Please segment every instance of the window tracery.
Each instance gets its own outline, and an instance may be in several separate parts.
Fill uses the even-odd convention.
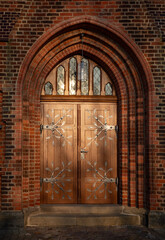
[[[77,96],[81,95],[86,96],[115,96],[115,90],[111,80],[105,71],[93,61],[89,59],[83,58],[79,54],[70,58],[66,59],[53,69],[47,77],[44,85],[42,91],[42,95],[73,95]]]

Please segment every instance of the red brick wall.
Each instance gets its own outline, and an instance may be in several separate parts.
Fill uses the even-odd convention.
[[[1,126],[2,118],[2,91],[0,91],[0,132],[1,130],[0,139],[0,166],[4,165],[3,164],[4,156],[4,152],[3,147],[4,145],[3,140],[4,142],[2,131],[2,124]],[[0,211],[1,209],[1,179],[2,169],[0,169]]]
[[[5,124],[2,118],[2,106],[3,94],[1,90],[0,91],[0,212],[1,210],[1,200],[2,194],[1,196],[2,182],[2,177],[5,171],[5,169],[3,167],[4,163],[5,151]]]
[[[165,118],[164,114],[165,102],[164,89],[165,91],[164,70],[165,59],[164,48],[165,38],[164,34],[165,28],[163,13],[165,9],[164,0],[140,1],[133,0],[125,1],[74,1],[30,0],[8,1],[0,2],[1,21],[0,38],[0,86],[3,90],[3,119],[6,123],[5,175],[4,179],[6,187],[2,189],[2,210],[20,210],[25,207],[39,205],[39,178],[40,172],[39,137],[40,111],[39,98],[42,84],[46,75],[51,68],[65,57],[74,52],[79,52],[81,48],[76,32],[79,34],[79,29],[84,27],[86,32],[85,47],[85,55],[99,61],[111,76],[115,84],[118,95],[120,112],[118,116],[120,129],[119,134],[119,169],[120,185],[119,202],[133,206],[147,207],[153,210],[165,210],[165,197],[163,193],[165,189],[165,165],[163,161],[165,156]],[[65,38],[67,49],[64,51],[61,41]],[[51,53],[54,57],[58,51],[61,46],[61,50],[55,58],[51,59]],[[52,43],[48,37],[55,39]],[[87,21],[85,26],[81,20]],[[72,38],[73,34],[73,29],[76,37]],[[40,37],[36,45],[34,42]],[[68,30],[64,28],[68,26]]]

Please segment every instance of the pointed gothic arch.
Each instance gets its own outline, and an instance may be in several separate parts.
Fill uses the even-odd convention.
[[[23,208],[40,205],[40,133],[39,129],[40,121],[40,96],[42,87],[46,77],[54,67],[67,58],[81,53],[82,48],[80,34],[84,33],[83,51],[86,58],[94,59],[94,61],[103,68],[113,81],[118,99],[119,139],[118,149],[119,181],[119,203],[132,206],[141,207],[146,207],[147,201],[147,196],[146,181],[145,177],[148,172],[146,165],[147,158],[146,153],[147,146],[149,139],[147,135],[148,129],[148,108],[150,92],[152,88],[152,79],[150,70],[141,52],[134,42],[123,32],[113,25],[95,18],[89,17],[82,17],[69,20],[52,28],[37,40],[28,53],[21,67],[17,87],[17,93],[22,104],[18,116],[22,121],[21,131],[15,141],[21,138],[22,146],[22,171],[23,181],[22,192]]]

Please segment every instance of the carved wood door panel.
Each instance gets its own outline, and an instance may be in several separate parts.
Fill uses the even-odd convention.
[[[77,105],[73,104],[52,104],[46,103],[41,106],[41,111],[43,122],[43,126],[41,138],[42,138],[41,153],[42,160],[41,165],[41,176],[42,186],[41,203],[76,203],[77,201]]]
[[[116,122],[116,103],[46,103],[42,103],[41,106],[42,124],[41,131],[42,131],[41,138],[41,203],[53,204],[54,203],[102,203],[117,203],[117,187],[116,183],[117,175],[117,140],[115,127],[117,123]]]
[[[81,203],[117,203],[117,190],[116,186],[117,174],[117,140],[115,127],[117,123],[116,120],[116,104],[82,104],[81,109],[81,174]]]

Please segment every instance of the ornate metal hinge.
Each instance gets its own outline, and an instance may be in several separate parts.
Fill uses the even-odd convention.
[[[111,178],[105,177],[101,179],[102,182],[109,183],[116,183],[114,184],[118,185],[118,178]]]
[[[106,180],[106,178],[102,180],[103,182],[110,183],[115,183],[116,184],[116,188],[118,191],[118,178],[107,178]]]
[[[118,178],[107,178],[106,180],[111,183],[116,183],[117,186],[118,184]],[[104,181],[104,180],[103,179],[103,181]]]

